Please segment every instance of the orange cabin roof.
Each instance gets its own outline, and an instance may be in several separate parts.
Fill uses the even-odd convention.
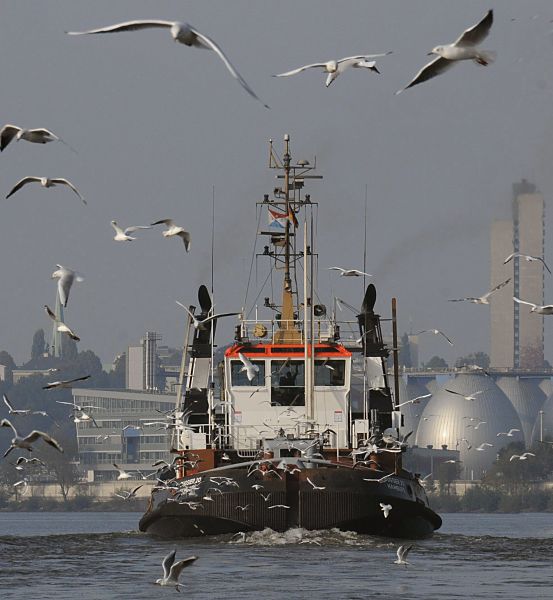
[[[263,357],[272,358],[293,357],[304,358],[305,348],[303,344],[241,344],[237,343],[225,351],[225,357],[238,358],[238,354],[241,353],[250,358],[259,358]],[[319,343],[314,345],[316,357],[340,357],[344,358],[353,356],[343,345],[326,344]],[[308,354],[311,350],[311,346],[308,346]]]

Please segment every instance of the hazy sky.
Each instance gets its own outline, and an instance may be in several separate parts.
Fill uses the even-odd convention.
[[[489,310],[483,306],[447,303],[448,298],[480,295],[489,289],[489,227],[492,219],[510,217],[511,184],[524,176],[537,184],[548,204],[553,188],[553,7],[550,0],[534,1],[288,1],[232,0],[211,1],[71,0],[48,1],[1,0],[0,28],[2,62],[1,121],[25,127],[49,127],[78,150],[77,155],[61,144],[13,144],[0,155],[0,194],[5,195],[16,181],[29,174],[71,178],[88,200],[88,208],[66,189],[47,190],[31,185],[1,203],[0,236],[0,348],[10,351],[18,362],[28,359],[34,330],[52,327],[41,306],[55,302],[55,282],[49,278],[57,262],[81,271],[87,279],[73,288],[65,320],[82,338],[80,349],[93,349],[106,363],[149,330],[158,331],[167,345],[181,345],[184,313],[174,302],[195,303],[197,285],[209,281],[212,188],[216,197],[215,286],[217,310],[237,310],[242,305],[256,223],[255,202],[274,188],[273,173],[267,169],[267,139],[291,135],[294,158],[317,158],[318,172],[326,178],[308,189],[319,205],[320,296],[329,300],[330,289],[357,306],[363,296],[360,281],[339,279],[325,270],[329,266],[361,267],[363,258],[363,210],[365,189],[368,185],[368,267],[379,292],[378,311],[385,315],[391,295],[399,297],[400,330],[439,327],[457,342],[453,348],[432,336],[420,347],[423,360],[437,353],[450,360],[469,352],[489,349]],[[436,79],[394,96],[429,59],[426,54],[435,44],[453,42],[464,29],[479,21],[488,8],[495,8],[495,21],[484,47],[497,51],[497,63],[485,68],[463,63]],[[217,41],[256,93],[273,108],[267,111],[240,88],[214,53],[176,45],[165,30],[76,37],[63,33],[142,18],[188,21]],[[270,75],[311,62],[389,50],[395,53],[378,61],[381,75],[351,69],[326,90],[323,73],[312,71],[279,80]],[[192,249],[187,256],[180,240],[162,238],[160,229],[142,232],[134,243],[113,243],[112,218],[124,225],[144,224],[170,216],[192,233]],[[219,327],[219,343],[225,343],[233,323]],[[552,361],[551,328],[546,326],[546,353]],[[546,240],[546,255],[551,261],[551,244]],[[553,293],[548,284],[546,302]]]

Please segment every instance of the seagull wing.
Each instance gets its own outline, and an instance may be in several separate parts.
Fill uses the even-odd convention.
[[[368,54],[354,56],[346,57],[338,60],[337,63],[339,64],[343,62],[350,61],[350,60],[355,61],[377,58],[386,56],[392,53],[392,50],[384,53]]]
[[[454,345],[450,338],[443,333],[443,332],[439,330],[435,330],[439,333],[438,334],[443,336],[449,344],[453,346]]]
[[[107,33],[123,31],[134,31],[152,28],[171,28],[175,22],[158,20],[153,21],[143,20],[136,20],[112,25],[101,28],[90,30],[77,32],[71,31],[65,32],[69,35],[79,35],[90,34]]]
[[[61,446],[56,440],[45,433],[37,430],[33,430],[32,432],[27,435],[23,440],[31,443],[37,440],[38,438],[42,438],[44,441],[46,443],[58,450],[58,451],[63,452],[63,450]]]
[[[518,254],[520,253],[511,253],[510,255],[506,257],[503,264],[506,264],[514,258],[520,255]]]
[[[174,550],[170,553],[164,558],[162,562],[162,566],[164,571],[164,577],[165,579],[169,578],[170,574],[170,571],[175,559],[176,554],[176,550]]]
[[[75,273],[67,269],[61,268],[62,274],[58,280],[58,291],[61,303],[65,308],[67,305],[69,293],[75,277]]]
[[[57,322],[58,320],[56,316],[53,312],[48,306],[49,305],[44,305],[45,310],[48,316],[53,320]]]
[[[489,10],[480,22],[469,29],[465,30],[461,36],[455,41],[454,45],[463,47],[470,46],[475,46],[482,42],[488,35],[493,22],[493,10]]]
[[[66,329],[64,330],[70,338],[74,340],[75,341],[80,341],[80,337],[70,328],[66,325],[64,324]]]
[[[551,275],[551,271],[547,264],[545,262],[543,258],[539,257],[534,257],[538,260],[542,262],[544,266]]]
[[[138,486],[132,490],[131,495],[135,495],[138,490],[142,487],[144,486],[142,484]]]
[[[153,223],[151,223],[151,227],[152,226],[160,224],[164,224],[170,227],[174,225],[174,221],[171,219],[161,219],[163,220],[159,220]]]
[[[20,189],[25,185],[32,182],[40,182],[41,178],[37,177],[29,176],[23,178],[18,182],[16,184],[11,190],[6,197],[6,199],[8,198]]]
[[[151,224],[150,226],[131,226],[126,228],[123,232],[126,235],[135,231],[143,229],[150,229],[152,228]]]
[[[340,267],[329,267],[328,270],[336,270],[341,272],[345,272],[346,270]]]
[[[65,384],[69,384],[74,382],[83,381],[88,379],[92,376],[90,375],[85,375],[87,376],[83,376],[76,378],[68,380],[65,380],[61,383]],[[91,407],[94,408],[96,407]]]
[[[197,322],[198,326],[200,323],[196,317],[194,315],[189,309],[188,307],[178,301],[176,301],[177,304],[186,310],[186,311],[192,319],[195,325]]]
[[[71,188],[86,206],[87,202],[86,201],[76,187],[68,180],[64,178],[53,178],[52,177],[51,182],[57,184],[65,185]]]
[[[176,234],[183,240],[186,252],[189,252],[191,239],[190,233],[186,231],[183,231]]]
[[[480,298],[470,297],[464,297],[466,298],[452,299],[447,300],[450,302],[454,302],[469,301],[477,300]]]
[[[513,297],[513,300],[518,303],[528,305],[534,308],[537,308],[537,305],[526,301],[523,301],[515,297]]]
[[[429,80],[441,74],[452,67],[455,63],[455,61],[451,61],[439,56],[433,60],[422,68],[408,85],[404,88],[395,93],[398,94],[409,88]]]
[[[3,395],[3,400],[4,402],[8,408],[10,412],[14,410],[13,406],[12,406],[7,397],[4,393]]]
[[[228,316],[236,316],[242,314],[238,312],[230,312],[228,313],[219,313],[202,320],[201,323],[205,323],[220,318]]]
[[[403,545],[398,548],[397,553],[398,560],[405,560],[410,551],[413,547],[413,545],[412,545],[407,546]]]
[[[36,128],[34,129],[29,129],[28,132],[29,134],[33,134],[42,138],[46,138],[50,137],[54,139],[59,141],[61,139],[51,131],[45,128]]]
[[[21,128],[13,125],[7,124],[0,130],[0,151],[3,151],[9,144],[21,129]]]
[[[507,285],[511,280],[511,278],[508,278],[508,279],[500,283],[485,294],[482,298],[486,298],[490,296],[493,293],[497,291]]]
[[[268,105],[264,104],[234,67],[221,49],[212,39],[196,30],[197,29],[191,27],[190,29],[205,46],[213,50],[221,59],[230,73],[251,96],[262,103],[266,108],[270,108]]]
[[[447,388],[444,388],[444,390],[448,392],[453,394],[463,396],[464,398],[464,394],[452,390]]]
[[[274,75],[274,77],[285,77],[297,74],[311,68],[325,68],[327,63],[314,63],[312,64],[308,64],[284,73]]]
[[[175,563],[171,566],[169,575],[168,580],[178,582],[181,573],[184,568],[191,565],[192,563],[196,561],[198,557],[192,556],[185,559],[179,561]]]

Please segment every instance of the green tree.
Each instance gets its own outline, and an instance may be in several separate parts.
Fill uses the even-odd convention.
[[[31,351],[31,359],[36,360],[42,358],[46,348],[45,337],[45,333],[43,329],[39,329],[34,333]]]
[[[50,472],[53,475],[62,495],[64,503],[67,503],[69,494],[72,488],[76,486],[80,481],[80,474],[77,468],[76,458],[77,454],[76,443],[75,438],[68,435],[63,435],[57,434],[56,440],[60,443],[64,451],[63,453],[49,446],[42,446],[38,453],[40,457],[47,465]]]
[[[410,349],[409,337],[407,333],[404,333],[401,338],[399,354],[398,361],[400,366],[408,368],[412,368],[412,359]]]
[[[484,369],[488,368],[490,364],[490,359],[489,355],[483,352],[476,352],[463,357],[458,358],[455,363],[455,367],[458,368],[465,366],[471,365],[475,365]]]
[[[62,356],[65,361],[73,360],[78,356],[78,351],[76,342],[67,335],[64,334],[61,339],[62,339],[61,345],[62,349]]]
[[[437,356],[433,356],[427,363],[423,365],[425,368],[430,369],[443,369],[448,368],[448,365],[446,361],[442,358]]]

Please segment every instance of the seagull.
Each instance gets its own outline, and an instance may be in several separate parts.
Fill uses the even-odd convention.
[[[52,178],[44,177],[28,176],[21,179],[11,190],[6,197],[7,199],[24,186],[29,183],[34,182],[40,183],[42,187],[48,188],[57,186],[58,185],[66,185],[74,191],[85,205],[88,203],[86,201],[77,189],[70,181],[64,178]]]
[[[39,464],[42,466],[46,466],[44,462],[43,461],[39,459],[34,457],[32,458],[28,458],[21,456],[19,457],[18,457],[15,463],[17,471],[18,470],[23,470],[24,467],[22,465],[26,466],[30,464]]]
[[[128,235],[128,234],[141,229],[151,229],[153,226],[132,226],[128,227],[123,230],[120,226],[118,226],[116,221],[112,219],[111,224],[116,233],[113,239],[116,241],[132,241],[137,239]]]
[[[520,432],[520,430],[516,428],[512,428],[508,431],[510,432],[501,432],[497,433],[497,437],[502,436],[504,435],[509,437],[513,437],[515,432]]]
[[[33,411],[30,409],[15,409],[5,394],[3,394],[3,400],[8,409],[10,415],[19,416],[36,415],[49,416],[43,411]]]
[[[401,545],[397,550],[397,560],[394,561],[395,564],[401,565],[405,565],[410,564],[406,559],[407,556],[413,547],[413,545],[405,546],[407,545]]]
[[[76,341],[80,341],[80,339],[66,324],[62,322],[48,306],[44,305],[45,310],[49,317],[56,322],[57,326],[57,331],[65,333],[72,339]]]
[[[240,511],[244,512],[250,508],[250,504],[248,504],[244,506],[239,505],[235,507],[235,510],[242,510]]]
[[[474,431],[475,430],[478,430],[479,426],[483,424],[487,424],[487,422],[485,421],[479,421],[475,427],[474,425]],[[465,427],[469,428],[473,427],[473,426],[469,424]]]
[[[306,478],[306,479],[308,483],[312,486],[313,490],[323,490],[327,488],[318,486],[311,481],[309,477]]]
[[[384,518],[388,518],[389,515],[391,510],[392,510],[392,506],[389,504],[385,504],[381,502],[380,505],[382,511],[384,515]]]
[[[144,485],[139,485],[131,491],[125,491],[121,494],[115,493],[115,496],[121,498],[126,501],[130,500],[132,498],[136,498],[136,495],[137,491]]]
[[[50,130],[44,128],[24,129],[14,125],[5,124],[0,131],[0,152],[4,150],[11,142],[14,138],[17,142],[22,139],[29,142],[36,143],[45,144],[49,142],[56,141],[64,142]]]
[[[517,252],[510,254],[504,261],[504,265],[514,258],[523,258],[525,261],[530,262],[537,261],[541,261],[546,269],[551,275],[551,270],[547,265],[542,257],[535,256],[523,254]]]
[[[195,556],[191,556],[175,563],[176,550],[174,550],[164,558],[162,562],[163,572],[164,573],[163,578],[157,579],[155,583],[164,586],[175,586],[178,592],[179,590],[179,576],[184,568],[190,565],[199,558]]]
[[[175,224],[172,219],[162,219],[151,224],[152,226],[160,224],[164,224],[167,225],[168,229],[162,232],[164,237],[171,237],[177,235],[183,240],[185,247],[186,252],[189,252],[191,239],[190,233],[186,231],[181,227],[176,225]]]
[[[341,276],[348,277],[354,277],[365,276],[372,277],[372,275],[361,271],[356,269],[346,269],[339,267],[331,267],[327,269],[330,270],[335,270],[340,271],[339,275]]]
[[[500,289],[506,285],[512,280],[509,277],[507,280],[499,284],[487,293],[480,297],[469,297],[447,300],[453,302],[468,301],[476,304],[489,305],[489,298],[492,294]]]
[[[417,332],[415,335],[420,335],[427,332],[436,335],[440,335],[445,338],[448,343],[452,346],[454,345],[450,338],[444,334],[441,330],[435,329],[428,329]]]
[[[290,506],[281,504],[276,505],[270,506],[269,505],[268,509],[281,508],[286,509],[290,509]]]
[[[60,301],[64,307],[67,307],[69,293],[74,281],[83,282],[83,277],[72,270],[59,264],[57,264],[58,269],[52,273],[51,278],[58,278],[58,290]]]
[[[450,393],[463,397],[465,400],[472,401],[476,400],[476,396],[477,396],[489,390],[481,390],[471,393],[473,394],[465,395],[463,394],[447,388],[444,388],[444,390]]]
[[[230,73],[246,91],[251,96],[263,104],[267,108],[271,108],[262,102],[231,63],[220,47],[210,38],[191,26],[190,24],[176,21],[152,20],[134,20],[113,25],[102,28],[78,32],[65,32],[70,35],[98,34],[125,31],[134,31],[152,28],[168,28],[172,37],[175,42],[179,42],[190,47],[192,46],[212,50],[216,53],[223,62]]]
[[[58,403],[72,406],[73,411],[79,412],[83,412],[84,409],[95,409],[100,410],[100,407],[97,407],[89,405],[84,405],[82,406],[77,404],[73,402],[60,401],[56,401],[56,403]]]
[[[528,452],[526,452],[521,455],[512,455],[510,458],[510,462],[515,459],[517,458],[520,460],[527,460],[529,456],[531,456],[535,457],[536,456],[534,453]]]
[[[492,444],[485,442],[475,449],[478,451],[485,451],[487,447],[493,447],[493,444]]]
[[[85,375],[87,376],[78,377],[73,379],[67,380],[63,380],[51,382],[48,383],[41,388],[46,390],[58,388],[70,388],[72,383],[89,379],[92,375]],[[68,404],[74,404],[72,403],[65,403]]]
[[[390,52],[385,53],[353,56],[347,57],[337,60],[330,60],[326,62],[309,64],[284,73],[274,75],[274,77],[285,77],[297,74],[311,68],[322,68],[328,75],[325,84],[328,88],[332,82],[341,74],[349,68],[365,68],[380,74],[374,61],[368,61],[367,59],[382,57],[392,53]]]
[[[528,305],[532,307],[530,311],[531,313],[534,312],[538,314],[549,315],[553,314],[553,305],[539,305],[535,304],[525,301],[519,299],[513,296],[513,300],[518,303]]]
[[[402,403],[398,404],[397,407],[398,408],[407,404],[416,404],[420,403],[420,400],[431,397],[432,395],[431,393],[423,395],[419,396],[418,396],[412,399]]]
[[[396,95],[411,87],[429,80],[434,77],[444,72],[453,66],[459,61],[466,60],[474,60],[478,65],[487,66],[494,58],[494,53],[477,49],[477,45],[483,41],[487,36],[493,23],[493,10],[489,10],[480,22],[465,31],[454,43],[437,46],[428,53],[430,55],[435,54],[438,56],[421,69],[414,78],[406,87],[396,92]]]
[[[238,354],[241,363],[242,362],[243,366],[240,370],[240,372],[246,371],[247,377],[249,381],[253,380],[259,371],[259,366],[255,365],[246,357],[241,353]]]
[[[382,478],[376,479],[363,478],[364,481],[372,483],[373,482],[380,482],[394,475],[394,473],[390,473],[390,474],[383,476]]]
[[[122,480],[131,479],[134,477],[131,473],[124,470],[119,467],[116,463],[112,463],[116,470],[118,470],[119,474],[117,478],[117,480]]]
[[[13,431],[15,437],[11,440],[11,444],[3,456],[5,457],[15,448],[25,449],[32,453],[33,448],[32,448],[31,444],[41,437],[45,442],[59,451],[63,452],[62,448],[58,442],[47,434],[38,430],[34,430],[25,437],[21,437],[11,422],[7,419],[2,419],[0,426],[5,427],[10,427]]]
[[[196,330],[201,329],[205,329],[205,324],[211,321],[221,317],[232,316],[240,315],[242,313],[236,312],[222,313],[213,315],[200,320],[190,311],[188,307],[178,301],[175,301],[178,305],[185,309],[190,316],[192,320],[193,325]]]
[[[73,422],[77,424],[83,422],[83,423],[87,422],[91,422],[93,423],[95,427],[99,428],[99,426],[95,420],[92,416],[82,411],[79,411],[82,413],[77,416],[76,414],[73,418]]]

